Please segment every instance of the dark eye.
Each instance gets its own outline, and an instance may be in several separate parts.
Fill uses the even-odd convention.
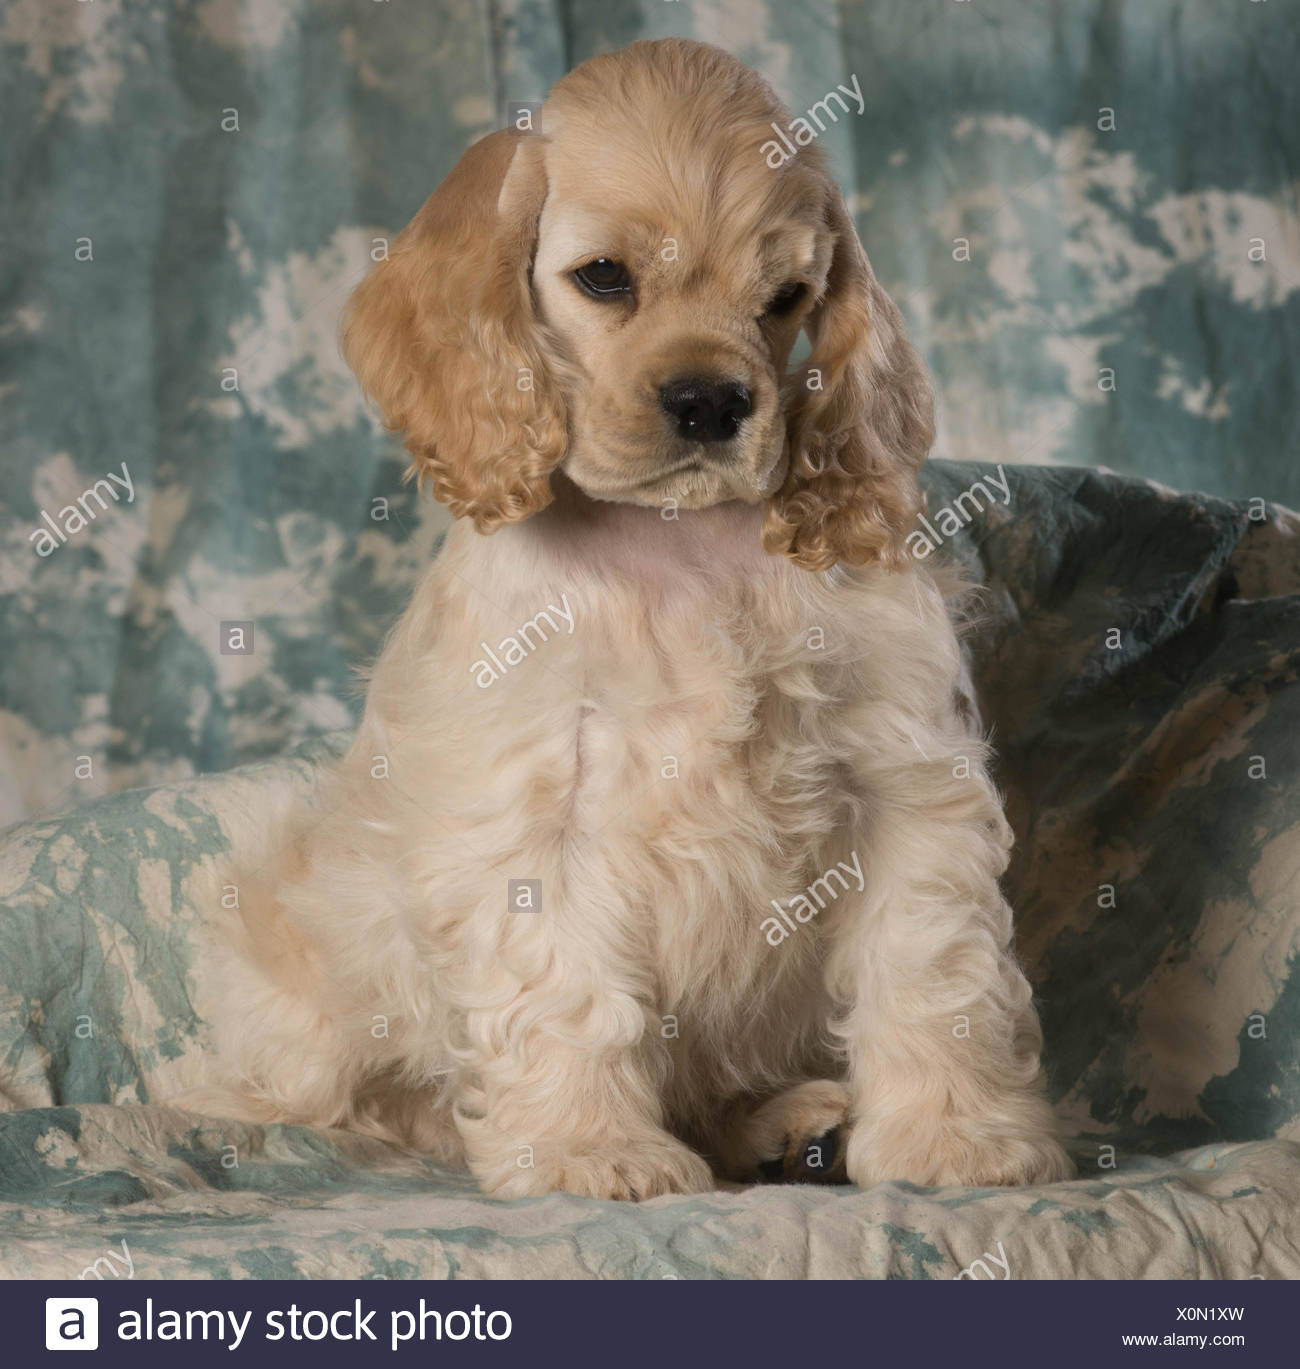
[[[581,289],[590,296],[596,298],[607,298],[624,294],[631,290],[631,280],[626,268],[622,263],[608,258],[600,258],[573,271],[573,277]]]
[[[791,282],[783,287],[769,302],[765,311],[766,317],[783,317],[789,315],[803,299],[807,289],[806,283],[801,282]]]

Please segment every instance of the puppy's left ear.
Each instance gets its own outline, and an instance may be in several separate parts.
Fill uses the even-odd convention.
[[[916,476],[933,440],[933,395],[924,367],[904,334],[899,311],[876,281],[839,189],[828,183],[827,220],[835,242],[825,290],[805,325],[812,343],[812,354],[788,391],[786,404],[790,461],[785,482],[769,502],[762,540],[767,551],[784,554],[802,568],[824,572],[837,562],[897,567],[905,561],[907,536],[922,505]]]

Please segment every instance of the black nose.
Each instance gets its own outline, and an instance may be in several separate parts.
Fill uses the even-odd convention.
[[[685,439],[703,443],[726,441],[734,437],[753,407],[747,387],[738,382],[695,377],[685,377],[670,382],[659,389],[661,407],[676,422],[678,434]]]

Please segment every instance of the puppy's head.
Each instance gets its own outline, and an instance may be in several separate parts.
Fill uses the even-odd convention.
[[[485,532],[548,504],[556,467],[595,499],[698,508],[733,499],[766,503],[763,545],[807,568],[898,559],[918,503],[915,473],[931,441],[931,398],[923,369],[902,333],[897,311],[875,281],[844,205],[814,144],[772,167],[773,122],[785,128],[789,118],[761,78],[718,49],[678,40],[640,44],[584,63],[557,85],[543,110],[541,134],[496,133],[472,147],[352,299],[345,328],[345,353],[392,428],[404,430],[417,470],[432,477],[436,496]],[[802,329],[812,342],[807,363],[787,376],[790,353]]]

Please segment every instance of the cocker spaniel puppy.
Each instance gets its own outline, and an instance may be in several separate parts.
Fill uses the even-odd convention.
[[[940,585],[904,548],[919,506],[917,471],[932,440],[931,390],[814,144],[772,169],[761,148],[787,116],[764,81],[721,50],[669,39],[590,59],[555,86],[535,135],[496,132],[471,148],[356,292],[345,319],[345,351],[363,386],[457,522],[373,668],[362,725],[318,799],[268,835],[267,856],[237,874],[214,1018],[224,1079],[206,1105],[227,1114],[358,1128],[467,1166],[489,1194],[642,1198],[770,1175],[984,1185],[1056,1180],[1071,1173],[1041,1086],[1039,1027],[998,883],[1012,839],[963,700],[963,660]],[[805,363],[786,373],[801,329],[812,347]]]

